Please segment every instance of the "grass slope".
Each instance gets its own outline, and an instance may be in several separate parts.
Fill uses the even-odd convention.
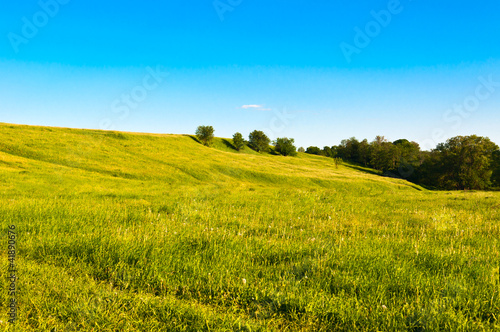
[[[1,256],[7,266],[7,226],[16,225],[18,236],[18,328],[23,331],[214,331],[302,331],[499,330],[498,251],[500,194],[484,192],[431,192],[402,180],[380,177],[358,167],[346,165],[336,168],[330,159],[302,154],[295,158],[258,154],[246,147],[241,153],[231,148],[230,140],[216,139],[213,149],[201,146],[192,136],[140,134],[0,124],[0,225],[5,238]],[[1,307],[8,308],[7,279],[1,278]],[[8,330],[7,316],[1,316],[0,328]]]

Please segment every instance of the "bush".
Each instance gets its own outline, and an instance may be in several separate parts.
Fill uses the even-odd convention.
[[[323,154],[322,150],[318,147],[314,146],[310,146],[310,148],[309,146],[305,152],[306,153],[310,154],[321,155]]]
[[[199,126],[196,131],[196,135],[199,140],[202,144],[206,146],[210,146],[213,140],[214,136],[214,130],[212,126]]]
[[[303,153],[305,152],[305,149],[303,147],[299,147],[298,150],[298,152]]]
[[[256,130],[255,130],[249,134],[249,142],[251,147],[258,152],[264,152],[268,151],[269,147],[270,139],[266,136],[264,132]]]
[[[278,138],[272,143],[275,147],[277,152],[284,156],[293,156],[297,155],[296,148],[293,144],[295,139],[291,138],[290,139],[285,137],[286,138]]]
[[[343,162],[343,160],[341,158],[337,157],[333,158],[334,160],[335,168],[338,168],[340,164],[341,166]]]
[[[236,149],[237,150],[239,151],[244,147],[245,141],[241,133],[238,132],[233,135],[233,144]]]

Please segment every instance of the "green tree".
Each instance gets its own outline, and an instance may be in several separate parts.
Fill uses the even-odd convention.
[[[370,162],[371,152],[371,147],[367,139],[365,139],[359,143],[358,150],[358,162],[361,164],[366,167]]]
[[[493,153],[492,168],[493,171],[492,176],[492,183],[495,187],[500,188],[500,150],[498,150]]]
[[[239,151],[244,147],[245,141],[241,133],[238,132],[233,135],[233,144],[236,149],[237,150]]]
[[[411,142],[406,139],[399,139],[393,143],[397,150],[396,152],[397,156],[397,168],[400,176],[407,179],[415,179],[415,171],[422,163],[422,155],[419,144],[415,142]]]
[[[196,131],[196,135],[199,140],[202,144],[206,146],[210,146],[212,144],[214,137],[214,128],[211,126],[199,126]]]
[[[360,144],[358,140],[354,137],[350,137],[352,138],[342,140],[340,145],[339,145],[337,149],[339,157],[345,160],[353,162],[359,162],[359,150]]]
[[[498,150],[498,146],[492,142],[489,138],[472,135],[470,136],[459,136],[449,139],[446,143],[442,143],[437,146],[436,151],[440,155],[441,171],[441,175],[439,179],[440,186],[450,189],[487,189],[491,184],[491,177],[493,173],[492,166],[494,152]]]
[[[298,150],[298,152],[303,153],[305,153],[305,149],[303,147],[299,147]]]
[[[305,153],[310,154],[318,155],[322,155],[323,154],[322,150],[318,147],[314,146],[311,146],[306,149]]]
[[[296,148],[294,145],[294,140],[295,139],[291,138],[290,139],[285,137],[286,138],[277,138],[274,142],[273,140],[273,144],[275,147],[277,152],[284,156],[293,156],[297,155]]]
[[[334,160],[335,168],[338,168],[340,164],[341,166],[343,162],[343,160],[341,158],[337,157],[333,158]]]
[[[333,150],[332,149],[332,148],[328,146],[324,146],[323,150],[322,151],[323,155],[327,157],[333,158],[335,155],[334,156],[335,151]]]
[[[397,150],[393,143],[387,141],[384,136],[377,136],[371,144],[371,158],[370,163],[372,167],[383,172],[397,170]]]
[[[445,170],[445,166],[443,162],[442,154],[438,150],[433,150],[429,152],[422,152],[425,156],[424,160],[422,164],[417,171],[417,178],[415,182],[424,185],[428,186],[432,188],[445,188],[444,182],[444,174],[446,174]],[[451,186],[450,189],[454,189]]]
[[[264,152],[268,151],[270,142],[270,139],[266,136],[264,132],[256,130],[255,130],[249,134],[249,143],[252,148],[258,152]]]

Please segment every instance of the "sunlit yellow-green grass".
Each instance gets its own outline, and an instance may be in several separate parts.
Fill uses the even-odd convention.
[[[301,154],[294,158],[255,153],[247,147],[239,153],[232,149],[230,140],[216,139],[213,148],[204,147],[189,135],[155,135],[23,126],[0,124],[0,213],[3,275],[0,282],[0,329],[24,331],[452,331],[498,331],[500,315],[499,285],[500,193],[485,192],[433,192],[404,181],[379,176],[373,171],[350,165],[335,166],[332,159]],[[15,225],[17,234],[17,324],[8,324],[7,238],[9,225]]]

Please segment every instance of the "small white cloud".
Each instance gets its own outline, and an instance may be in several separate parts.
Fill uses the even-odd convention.
[[[240,108],[245,109],[260,108],[263,106],[261,105],[244,105]]]
[[[249,110],[262,111],[270,111],[273,109],[268,108],[264,108],[264,106],[262,105],[244,105],[240,107],[243,109]]]

